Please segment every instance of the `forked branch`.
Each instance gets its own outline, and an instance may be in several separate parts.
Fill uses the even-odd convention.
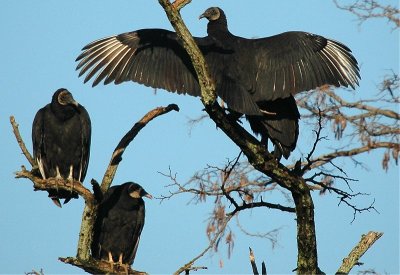
[[[354,3],[349,3],[349,1],[342,1],[347,4],[339,4],[338,0],[334,0],[335,5],[340,9],[346,10],[355,15],[361,24],[368,19],[377,18],[385,18],[396,26],[394,28],[400,28],[400,20],[399,16],[400,12],[398,7],[387,4],[381,4],[375,0],[364,0],[350,1]]]
[[[188,273],[188,271],[193,270],[193,264],[199,259],[205,255],[208,251],[214,247],[224,232],[232,216],[228,216],[230,217],[225,217],[220,226],[218,230],[210,241],[209,245],[198,255],[178,269],[178,270],[174,272],[174,275],[178,275],[182,273],[183,272]],[[200,269],[200,268],[196,267],[195,270]],[[201,269],[205,269],[207,268],[202,267]]]
[[[252,270],[254,275],[259,275],[259,273],[255,260],[255,258],[253,250],[249,247],[249,255],[251,266],[252,266]],[[265,262],[263,260],[262,265],[262,275],[267,275]]]
[[[93,228],[96,217],[98,203],[94,194],[77,181],[66,180],[53,178],[43,179],[35,175],[32,171],[28,171],[23,165],[22,170],[15,173],[17,178],[27,178],[33,182],[35,190],[40,190],[61,189],[77,193],[85,199],[85,207],[83,212],[76,257],[60,258],[60,261],[76,266],[88,272],[94,273],[135,274],[145,274],[145,273],[132,270],[129,266],[125,266],[111,265],[102,261],[97,261],[90,256],[90,249],[93,233]],[[131,129],[121,140],[114,151],[104,177],[102,187],[102,193],[108,189],[112,182],[119,164],[122,159],[122,155],[126,148],[144,126],[153,119],[172,110],[179,111],[178,105],[171,104],[166,107],[159,107],[149,112],[139,121]],[[18,125],[12,115],[10,119],[16,139],[23,153],[34,169],[37,166],[35,161],[27,149],[18,129]]]

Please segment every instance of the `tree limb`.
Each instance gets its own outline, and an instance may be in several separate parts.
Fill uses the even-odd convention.
[[[323,165],[330,162],[334,159],[340,157],[349,157],[368,152],[374,149],[381,148],[388,148],[395,149],[399,151],[400,151],[400,144],[396,143],[388,142],[373,142],[373,143],[363,146],[349,150],[343,150],[330,153],[319,156],[313,159],[309,162],[304,162],[301,164],[308,165],[309,165],[309,170],[310,170]]]
[[[295,213],[295,208],[291,207],[283,206],[279,204],[269,203],[268,202],[260,201],[261,202],[243,203],[242,205],[235,207],[235,209],[231,212],[226,214],[229,216],[232,216],[236,214],[238,212],[247,209],[251,209],[259,207],[266,207],[272,209],[276,209],[284,212]]]
[[[379,108],[364,104],[360,101],[361,102],[348,102],[330,90],[325,90],[323,91],[343,107],[352,108],[356,108],[361,110],[365,110],[373,114],[374,115],[380,115],[397,120],[400,120],[400,114],[388,109]]]
[[[129,265],[121,265],[115,262],[112,266],[109,262],[103,261],[98,261],[91,258],[87,260],[83,260],[78,258],[68,257],[64,258],[60,256],[59,260],[64,263],[72,265],[80,268],[91,274],[124,274],[143,275],[147,275],[147,272],[136,271],[132,269]]]
[[[33,185],[35,190],[41,190],[46,191],[50,189],[60,189],[68,191],[73,191],[77,193],[84,198],[86,204],[94,205],[95,200],[93,194],[78,181],[66,180],[59,178],[49,178],[45,180],[36,176],[25,168],[23,165],[21,171],[15,172],[17,178],[26,178],[32,181],[34,185]]]
[[[348,274],[355,265],[359,264],[358,262],[359,260],[364,254],[383,234],[383,233],[371,231],[366,234],[367,235],[362,235],[362,237],[358,244],[354,247],[347,257],[344,259],[342,264],[339,268],[336,274]]]
[[[110,186],[115,175],[119,164],[122,159],[122,155],[127,147],[130,143],[136,136],[142,128],[146,126],[150,121],[159,116],[167,113],[173,110],[175,111],[179,111],[179,107],[175,104],[171,104],[166,107],[159,107],[154,109],[150,111],[131,128],[120,141],[114,150],[109,164],[104,175],[101,185],[101,189],[104,194]]]

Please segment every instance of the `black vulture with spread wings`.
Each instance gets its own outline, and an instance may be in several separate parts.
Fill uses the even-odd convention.
[[[360,78],[358,64],[348,47],[341,43],[315,34],[297,31],[287,32],[269,37],[254,39],[248,39],[236,36],[229,32],[226,17],[222,9],[212,6],[199,17],[208,19],[207,37],[193,37],[205,58],[212,77],[215,82],[217,95],[225,101],[233,114],[245,114],[253,131],[261,136],[264,141],[270,139],[275,146],[275,155],[278,159],[283,155],[286,159],[295,148],[298,136],[298,121],[300,117],[294,97],[296,93],[313,89],[325,85],[329,85],[355,88]],[[169,91],[197,96],[201,95],[197,77],[190,59],[176,33],[162,29],[142,29],[96,40],[86,46],[76,60],[80,62],[77,67],[80,76],[86,73],[85,82],[94,77],[93,87],[102,81],[106,84],[113,82],[117,84],[127,81],[132,81],[156,88],[161,88]]]

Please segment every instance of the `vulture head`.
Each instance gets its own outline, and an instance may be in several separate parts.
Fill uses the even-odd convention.
[[[199,19],[205,18],[209,20],[210,21],[215,21],[219,19],[224,13],[223,12],[220,8],[216,7],[209,7],[204,13],[199,16]]]

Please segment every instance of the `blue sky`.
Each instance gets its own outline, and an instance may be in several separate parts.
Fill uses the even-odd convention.
[[[0,26],[2,62],[0,68],[1,95],[0,110],[1,155],[0,184],[0,221],[0,245],[1,273],[21,273],[43,268],[45,273],[83,273],[80,269],[58,262],[57,257],[75,255],[83,203],[81,199],[73,201],[61,209],[55,207],[45,192],[33,192],[31,183],[25,179],[15,180],[13,173],[23,165],[28,165],[15,140],[8,118],[14,114],[27,145],[31,149],[31,125],[36,111],[49,102],[54,91],[62,86],[69,89],[75,97],[90,112],[93,127],[90,165],[85,182],[88,188],[90,178],[101,180],[113,149],[127,130],[148,111],[156,107],[176,103],[181,107],[180,113],[172,112],[155,120],[144,129],[128,148],[114,180],[114,185],[133,180],[141,184],[154,196],[168,194],[170,181],[157,172],[168,172],[169,167],[176,173],[179,181],[184,184],[196,171],[208,165],[223,165],[227,158],[233,159],[240,151],[211,121],[205,120],[191,130],[187,120],[202,115],[202,106],[198,98],[176,95],[159,90],[155,96],[153,89],[133,83],[92,87],[77,76],[75,59],[83,46],[98,38],[142,28],[172,28],[157,1],[142,0],[130,1],[26,1],[2,1],[0,12]],[[376,87],[382,78],[392,70],[399,74],[399,31],[392,31],[386,20],[371,20],[359,26],[352,15],[337,9],[331,1],[309,0],[295,6],[293,1],[286,0],[272,1],[217,1],[203,0],[193,2],[182,11],[183,18],[194,36],[205,36],[206,20],[198,21],[198,16],[209,6],[219,6],[225,10],[231,32],[244,37],[263,37],[290,30],[301,30],[319,34],[340,41],[349,46],[360,63],[362,79],[354,97],[370,97],[376,93]],[[356,159],[364,162],[367,169],[356,167],[350,162],[341,160],[336,163],[347,170],[350,176],[360,180],[352,186],[353,190],[371,194],[359,200],[360,206],[367,205],[374,199],[378,212],[361,213],[352,224],[352,210],[342,205],[338,206],[338,198],[334,195],[321,196],[314,194],[320,268],[326,272],[333,273],[361,235],[371,230],[382,231],[384,235],[361,260],[365,265],[352,271],[374,268],[379,272],[399,273],[399,182],[398,167],[392,163],[387,173],[381,169],[381,152],[362,155]],[[208,243],[205,233],[207,219],[212,209],[212,200],[202,204],[188,204],[190,195],[183,195],[160,204],[157,200],[146,200],[147,216],[134,268],[152,274],[173,272],[204,249]],[[281,227],[277,246],[273,250],[269,241],[245,236],[232,225],[235,232],[235,246],[231,259],[227,259],[225,249],[213,254],[208,254],[195,265],[205,265],[209,269],[196,274],[226,273],[251,273],[248,257],[248,246],[253,247],[258,261],[265,260],[270,273],[290,273],[296,266],[295,225],[294,216],[264,209],[250,211],[239,216],[250,231],[259,232]],[[301,124],[298,149],[290,160],[296,159],[312,145],[310,135]],[[344,145],[332,139],[330,145]],[[274,193],[268,193],[265,197],[276,198]],[[224,268],[219,267],[220,258],[224,263]],[[338,93],[344,94],[349,92],[338,89]],[[396,5],[398,1],[384,1]]]

